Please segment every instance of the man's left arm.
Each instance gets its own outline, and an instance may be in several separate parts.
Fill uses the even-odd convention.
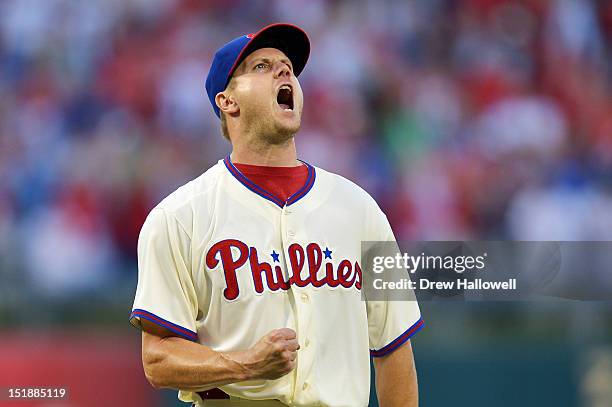
[[[404,290],[399,297],[391,296],[389,292],[381,292],[370,291],[364,286],[364,296],[366,300],[370,354],[373,358],[375,370],[376,390],[380,407],[418,407],[418,392],[417,377],[410,338],[424,326],[416,297],[411,290]],[[382,255],[395,255],[401,253],[389,222],[386,216],[372,198],[364,219],[365,232],[361,242],[393,242],[393,246],[385,245],[381,246],[375,245],[371,248],[372,252],[361,256],[367,259]],[[371,273],[372,269],[364,264],[364,273]],[[369,294],[377,294],[372,296],[377,298],[368,298]],[[408,278],[410,273],[405,271]]]
[[[418,406],[418,388],[416,371],[411,344],[408,340],[405,344],[387,355],[373,358],[375,370],[376,391],[380,407],[414,407]]]

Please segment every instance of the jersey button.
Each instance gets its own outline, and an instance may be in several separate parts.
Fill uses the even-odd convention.
[[[311,341],[307,338],[305,341],[304,346],[307,347],[309,346],[310,342]]]
[[[289,230],[288,233],[288,234],[290,237],[294,237],[295,236],[295,232],[293,230]]]
[[[305,381],[302,387],[303,390],[307,390],[309,386],[310,385],[306,382]]]
[[[309,297],[307,293],[302,293],[301,296],[301,300],[305,303],[307,303],[309,299]]]

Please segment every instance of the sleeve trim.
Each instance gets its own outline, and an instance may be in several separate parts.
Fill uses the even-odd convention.
[[[378,350],[370,350],[370,355],[373,357],[380,357],[385,356],[398,348],[402,345],[416,333],[423,328],[424,322],[422,318],[419,318],[419,320],[399,336],[391,342],[382,348]]]
[[[140,309],[134,309],[130,316],[130,323],[135,326],[137,326],[132,322],[134,318],[143,318],[149,321],[161,326],[182,337],[191,341],[197,341],[197,333],[194,332],[179,325],[175,324],[147,311]]]

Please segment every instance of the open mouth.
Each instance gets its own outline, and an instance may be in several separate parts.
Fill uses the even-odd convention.
[[[282,85],[279,89],[277,96],[277,102],[281,109],[285,111],[292,111],[294,107],[293,100],[293,96],[292,87],[289,85]]]

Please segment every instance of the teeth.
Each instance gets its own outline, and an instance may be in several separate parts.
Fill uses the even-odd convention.
[[[290,91],[291,91],[291,87],[288,85],[284,85],[279,88],[281,89],[286,89]]]

